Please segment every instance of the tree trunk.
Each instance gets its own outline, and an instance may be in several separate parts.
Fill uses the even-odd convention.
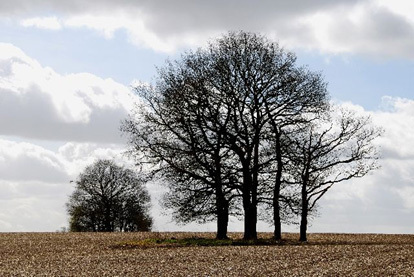
[[[280,211],[279,202],[278,197],[279,199],[279,194],[276,194],[275,192],[273,201],[274,215],[274,239],[277,240],[281,240],[282,236],[281,235],[281,224]]]
[[[257,228],[256,230],[257,212],[256,203],[253,198],[252,191],[252,179],[251,172],[249,168],[249,164],[243,164],[243,192],[242,199],[243,197],[244,219],[244,240],[253,240],[257,239]]]
[[[228,216],[229,218],[228,211],[228,203],[225,199],[221,199],[222,203],[220,204],[218,208],[217,219],[217,232],[216,239],[228,239],[227,235],[228,221]]]
[[[273,195],[273,202],[274,224],[274,239],[277,240],[281,240],[282,237],[281,232],[281,227],[280,206],[279,202],[280,194],[283,164],[282,163],[280,136],[280,132],[275,132],[276,136],[276,154],[277,168],[276,177]]]
[[[302,207],[301,214],[300,233],[300,241],[305,242],[307,241],[307,224],[308,208],[307,193],[306,189],[306,185],[303,185],[302,188]]]
[[[227,201],[223,192],[223,187],[221,175],[221,161],[220,152],[221,138],[219,136],[216,149],[214,157],[215,163],[215,181],[216,199],[217,221],[217,230],[216,239],[228,239],[227,234],[229,206],[229,201]]]
[[[228,214],[229,204],[227,200],[226,200],[222,190],[221,183],[217,184],[216,185],[216,199],[217,221],[217,231],[216,238],[219,239],[227,239]]]
[[[111,210],[109,205],[106,205],[105,211],[104,222],[104,231],[107,232],[111,232],[112,230]]]
[[[244,235],[243,239],[246,240],[256,240],[257,238],[257,230],[256,226],[257,216],[256,208],[251,204],[249,208],[245,208],[245,212],[244,231]]]
[[[305,242],[307,241],[307,216],[303,214],[303,210],[302,212],[302,216],[300,226],[300,241]]]
[[[244,182],[248,182],[244,184],[247,192],[247,197],[242,197],[246,198],[245,209],[245,227],[244,240],[257,240],[257,191],[258,187],[259,165],[259,133],[256,133],[253,143],[254,144],[253,153],[253,167],[250,171],[249,164],[245,164],[244,167],[243,174],[245,174]],[[252,160],[249,157],[247,160],[248,161]]]
[[[243,192],[243,197],[244,219],[244,240],[253,240],[257,239],[256,220],[257,222],[257,209],[255,203],[252,202],[250,198],[250,190]]]

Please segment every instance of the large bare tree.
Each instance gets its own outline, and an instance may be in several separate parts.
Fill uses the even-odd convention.
[[[240,203],[244,214],[244,239],[257,239],[256,223],[258,218],[257,211],[259,203],[269,200],[269,191],[274,199],[275,226],[278,228],[275,237],[280,237],[280,176],[283,169],[279,135],[284,127],[297,121],[303,121],[302,114],[318,112],[326,105],[326,88],[321,76],[297,66],[295,57],[261,35],[243,32],[232,32],[212,42],[206,48],[184,54],[180,60],[169,64],[160,70],[156,84],[151,87],[141,87],[137,89],[145,104],[136,110],[137,116],[132,116],[124,122],[122,129],[129,134],[131,149],[137,156],[142,155],[139,160],[152,164],[155,174],[163,177],[170,187],[170,202],[181,219],[188,219],[213,215],[218,219],[218,230],[227,224],[228,211],[238,213],[238,206],[231,203]],[[273,153],[268,149],[276,149]],[[196,215],[189,211],[197,211]]]

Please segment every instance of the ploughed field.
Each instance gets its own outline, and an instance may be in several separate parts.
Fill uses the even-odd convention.
[[[230,233],[230,237],[235,240],[233,245],[222,245],[210,240],[202,240],[215,237],[213,233],[0,233],[0,276],[414,276],[414,235],[328,234],[309,234],[307,243],[297,243],[298,234],[283,234],[284,240],[278,243],[271,243],[271,234],[265,233],[259,235],[262,239],[258,245],[240,245],[241,233]]]

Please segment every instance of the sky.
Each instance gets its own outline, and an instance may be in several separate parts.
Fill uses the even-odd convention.
[[[218,1],[186,0],[164,1],[106,0],[74,1],[52,0],[0,0],[0,232],[33,232],[55,231],[68,226],[65,204],[74,189],[73,181],[85,167],[100,158],[111,158],[122,164],[131,164],[123,154],[126,149],[126,140],[119,131],[120,122],[127,117],[134,105],[133,85],[137,82],[153,82],[157,72],[156,68],[164,65],[167,59],[174,60],[187,50],[205,46],[210,41],[230,31],[242,30],[261,33],[287,50],[296,53],[299,65],[307,65],[311,70],[322,72],[333,102],[347,107],[360,114],[370,115],[374,123],[385,130],[383,136],[375,142],[381,153],[380,168],[366,177],[339,184],[328,192],[320,202],[319,216],[311,222],[309,232],[396,233],[414,234],[414,2],[409,0],[316,0],[312,1],[288,0],[266,0],[262,1],[234,0]],[[155,220],[154,229],[158,231],[215,231],[215,224],[199,225],[176,225],[159,204],[164,188],[155,182],[146,185],[152,197],[152,214]],[[231,231],[242,231],[242,223],[233,218],[229,225]],[[258,231],[271,231],[273,227],[260,221]],[[297,232],[299,226],[284,226],[284,231]]]

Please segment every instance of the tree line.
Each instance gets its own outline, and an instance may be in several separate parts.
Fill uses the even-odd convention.
[[[198,222],[217,221],[217,239],[226,239],[229,216],[241,217],[244,221],[244,239],[257,239],[256,223],[260,219],[271,220],[274,226],[274,239],[281,239],[281,223],[300,216],[300,239],[305,242],[309,214],[316,209],[318,200],[335,184],[352,178],[361,177],[377,167],[377,152],[372,142],[382,132],[372,125],[369,118],[336,107],[330,103],[326,85],[321,74],[297,65],[295,55],[281,48],[261,35],[244,32],[230,32],[201,49],[184,53],[180,60],[170,61],[159,71],[154,85],[143,84],[134,88],[141,101],[129,118],[123,122],[121,130],[129,136],[130,152],[139,164],[145,165],[151,178],[161,181],[170,188],[164,199],[165,207],[172,209],[175,220],[179,222]]]

